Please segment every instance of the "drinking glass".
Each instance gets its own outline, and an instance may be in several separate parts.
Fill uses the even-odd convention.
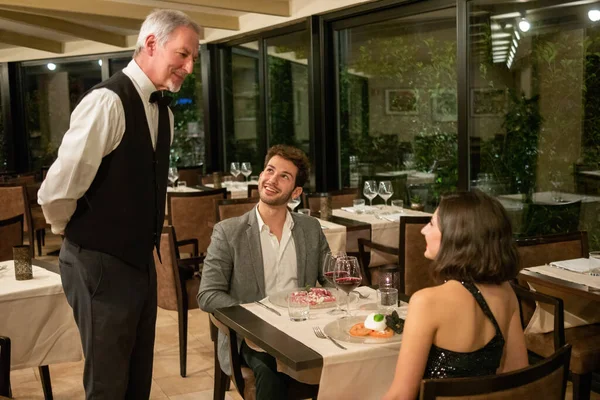
[[[357,214],[360,214],[364,212],[365,204],[365,200],[363,199],[354,199],[353,202],[353,208]]]
[[[301,202],[300,197],[296,197],[298,198],[292,198],[288,201],[287,206],[291,209],[292,213],[295,209]]]
[[[240,172],[246,177],[246,181],[248,181],[248,177],[252,174],[252,166],[250,162],[242,162]]]
[[[233,175],[235,182],[237,179],[237,177],[240,173],[240,163],[238,162],[231,162],[230,167],[230,171],[231,175]]]
[[[174,189],[175,187],[175,182],[177,181],[178,177],[178,171],[176,167],[170,167],[168,171],[168,180],[173,187]]]
[[[183,188],[187,187],[187,183],[188,182],[179,180],[177,183],[177,189],[180,190],[186,190],[184,189]]]
[[[288,306],[288,314],[291,321],[297,322],[304,321],[309,319],[310,309],[310,303],[305,296],[295,296],[289,295],[287,300]]]
[[[395,309],[398,305],[398,291],[396,288],[388,287],[383,287],[378,290],[378,308],[386,313],[389,313]]]
[[[337,253],[327,252],[327,253],[323,261],[323,273],[326,279],[330,284],[335,286],[334,273],[336,261],[337,257],[343,257],[347,255],[344,253]],[[336,286],[336,308],[328,311],[327,314],[334,315],[338,315],[347,313],[340,306],[339,300],[340,292]]]
[[[403,207],[404,205],[403,200],[392,200],[391,202],[391,206],[395,208],[400,212],[403,212]]]
[[[384,201],[384,205],[387,206],[387,201],[393,194],[394,193],[391,181],[380,181],[379,186],[378,194]]]
[[[364,181],[363,194],[370,202],[370,206],[372,206],[372,201],[378,194],[378,190],[376,182],[373,180]]]
[[[590,266],[593,268],[589,270],[588,274],[594,276],[600,276],[600,251],[593,251],[589,253],[589,258]]]
[[[311,209],[303,208],[302,209],[298,209],[298,213],[301,214],[302,214],[310,216],[311,215],[310,210]]]
[[[343,291],[347,294],[346,298],[347,312],[348,317],[352,315],[349,308],[350,298],[350,293],[359,286],[362,281],[362,276],[359,263],[356,257],[350,256],[342,256],[335,259],[334,276],[334,280],[336,287]]]

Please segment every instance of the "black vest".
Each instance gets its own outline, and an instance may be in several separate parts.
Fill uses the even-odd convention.
[[[170,146],[170,124],[167,106],[159,106],[159,125],[155,151],[153,147],[143,103],[132,81],[123,72],[118,72],[109,79],[90,89],[83,97],[93,90],[101,88],[106,88],[114,92],[120,97],[125,113],[125,131],[121,141],[117,148],[103,158],[92,184],[82,198],[78,200],[76,210],[66,228],[65,235],[69,240],[83,248],[107,253],[140,269],[147,268],[152,256],[153,246],[159,249],[160,239],[164,218]]]

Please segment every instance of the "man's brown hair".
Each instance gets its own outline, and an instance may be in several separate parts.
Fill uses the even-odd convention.
[[[438,208],[438,222],[441,235],[440,248],[435,260],[433,274],[440,281],[452,279],[457,280],[498,284],[515,278],[519,271],[519,264],[518,253],[512,235],[512,230],[509,218],[503,206],[495,199],[479,191],[455,193],[443,196]]]
[[[270,159],[275,156],[279,156],[293,163],[298,169],[295,181],[295,187],[303,187],[308,179],[310,168],[310,163],[308,158],[303,151],[295,147],[287,145],[275,145],[269,149],[265,158],[264,168],[266,168]]]

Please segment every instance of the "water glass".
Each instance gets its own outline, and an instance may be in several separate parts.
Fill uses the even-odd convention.
[[[310,311],[310,303],[306,298],[293,296],[289,295],[287,303],[288,303],[288,313],[290,320],[295,322],[308,320]]]
[[[28,280],[33,278],[32,273],[32,262],[31,251],[30,246],[26,245],[13,246],[13,253],[15,276],[16,280]]]
[[[365,210],[365,200],[363,199],[354,199],[353,202],[353,208],[356,212],[357,213],[363,213]]]
[[[394,310],[398,305],[398,291],[396,288],[388,287],[383,287],[378,290],[378,308],[388,313]]]
[[[187,187],[187,182],[185,181],[179,181],[178,180],[177,185],[178,190],[179,188],[183,188]]]
[[[298,209],[297,213],[298,212],[300,214],[308,215],[309,216],[311,215],[310,210],[311,209],[303,208],[302,209]]]
[[[404,205],[403,200],[393,200],[392,199],[391,204],[393,208],[398,210],[399,212],[403,212],[403,207]]]
[[[594,276],[600,276],[600,251],[593,251],[589,253],[589,259],[590,267],[592,267],[593,268],[589,270],[588,274]]]

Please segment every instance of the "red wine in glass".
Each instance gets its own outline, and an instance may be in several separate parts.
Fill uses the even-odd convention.
[[[360,286],[362,279],[358,277],[338,277],[335,281],[336,286],[341,290],[345,292],[349,295],[353,290]]]

